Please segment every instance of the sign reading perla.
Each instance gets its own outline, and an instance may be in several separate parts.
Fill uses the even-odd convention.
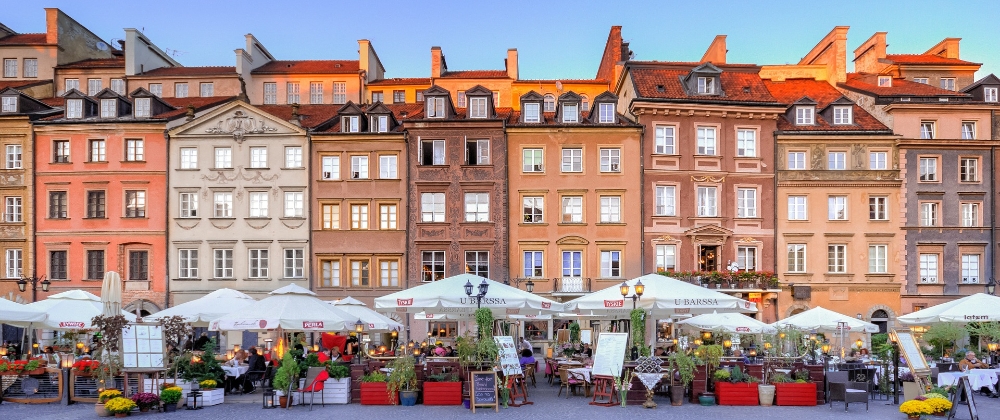
[[[674,304],[680,306],[709,306],[718,305],[718,299],[674,299]]]

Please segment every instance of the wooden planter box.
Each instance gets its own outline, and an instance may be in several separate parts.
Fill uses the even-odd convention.
[[[383,382],[361,382],[361,405],[391,405],[393,401],[390,401],[387,389],[387,383]]]
[[[776,405],[781,406],[815,406],[817,403],[817,386],[815,382],[809,382],[805,383],[781,383],[775,384],[776,388]]]
[[[348,376],[347,378],[335,379],[329,379],[324,382],[323,396],[326,403],[339,404],[349,404],[351,397],[351,380]]]
[[[423,391],[423,405],[462,405],[462,382],[424,382]]]
[[[741,383],[715,382],[715,392],[717,399],[719,405],[742,406],[755,406],[759,405],[759,391],[756,383]]]
[[[218,405],[222,404],[224,401],[224,389],[220,388],[216,388],[211,390],[201,390],[202,394],[198,401],[199,405],[204,407]],[[184,396],[189,407],[192,406],[193,402],[192,398],[185,393]]]

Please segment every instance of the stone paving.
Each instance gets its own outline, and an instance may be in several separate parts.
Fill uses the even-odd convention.
[[[588,405],[589,399],[582,396],[556,397],[557,388],[540,382],[537,389],[528,388],[535,405],[504,409],[497,413],[487,409],[478,409],[475,415],[459,406],[417,406],[411,407],[344,405],[317,406],[310,413],[308,406],[295,406],[290,409],[262,410],[259,394],[243,396],[227,396],[224,404],[199,410],[180,410],[174,413],[135,413],[130,418],[141,420],[226,420],[266,418],[339,418],[348,416],[352,419],[392,419],[404,416],[408,419],[453,419],[477,416],[510,419],[580,420],[593,419],[700,419],[806,419],[810,420],[881,419],[904,420],[906,416],[898,412],[898,406],[886,405],[886,400],[872,400],[867,414],[863,405],[852,405],[847,413],[842,403],[835,403],[832,410],[828,405],[813,407],[703,407],[685,402],[682,407],[671,407],[668,398],[657,396],[654,400],[660,405],[655,409],[645,409],[639,406],[619,407],[600,407]],[[63,420],[97,418],[92,404],[76,404],[68,407],[55,404],[29,405],[5,402],[0,405],[0,419]],[[976,398],[980,420],[1000,420],[1000,399]],[[961,405],[956,419],[969,419],[967,408]]]

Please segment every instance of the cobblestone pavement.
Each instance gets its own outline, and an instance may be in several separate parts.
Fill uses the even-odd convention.
[[[660,405],[655,409],[645,409],[639,406],[619,407],[600,407],[588,405],[589,399],[582,396],[556,397],[557,389],[541,382],[537,388],[528,388],[535,405],[503,409],[498,413],[485,409],[477,409],[475,416],[510,419],[582,420],[591,419],[714,419],[795,419],[810,420],[881,419],[904,420],[905,416],[898,412],[898,406],[887,405],[885,400],[872,400],[867,414],[863,405],[853,404],[845,414],[843,404],[835,402],[833,410],[828,405],[813,407],[703,407],[685,402],[681,407],[671,407],[668,398],[657,396],[654,400]],[[354,419],[389,419],[404,416],[409,419],[446,419],[469,418],[474,415],[460,406],[419,406],[409,407],[345,405],[316,406],[310,414],[307,406],[295,406],[290,409],[262,410],[259,395],[226,397],[226,403],[196,411],[180,410],[174,413],[134,413],[131,418],[139,420],[173,420],[196,419],[226,420],[233,419],[247,420],[259,418],[323,418],[349,416]],[[45,420],[96,419],[93,404],[78,404],[67,406],[52,404],[30,405],[5,402],[0,405],[0,420],[24,419]],[[1000,420],[1000,399],[976,398],[980,420]],[[967,408],[963,405],[956,418],[969,419]]]

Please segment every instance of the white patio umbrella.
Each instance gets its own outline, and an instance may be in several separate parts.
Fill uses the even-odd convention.
[[[367,307],[363,302],[348,296],[342,299],[329,302],[333,306],[349,314],[355,318],[355,324],[359,319],[365,326],[365,330],[371,332],[402,331],[403,325]]]
[[[269,296],[211,321],[208,328],[213,331],[240,331],[244,330],[261,331],[281,328],[286,331],[344,331],[357,320],[351,315],[316,297],[315,293],[294,284],[290,284],[269,293]]]
[[[879,328],[877,325],[857,319],[853,317],[835,312],[821,307],[816,307],[771,324],[771,326],[778,328],[790,328],[803,331],[829,332],[831,333],[839,331],[840,323],[846,323],[845,331],[850,332],[856,332],[879,333]]]
[[[904,325],[924,325],[943,322],[955,322],[960,323],[975,322],[1000,321],[1000,297],[989,295],[982,292],[934,306],[896,318]]]
[[[375,299],[375,309],[409,313],[429,312],[435,314],[473,314],[477,308],[477,299],[474,297],[483,281],[488,285],[487,294],[482,300],[481,307],[491,309],[496,317],[505,317],[509,315],[537,315],[563,312],[563,304],[492,280],[470,274],[461,274],[394,293]],[[466,296],[465,289],[467,282],[473,286],[473,297]]]
[[[21,322],[34,322],[43,321],[46,317],[45,313],[36,309],[6,299],[0,298],[0,323]]]
[[[736,313],[713,313],[699,315],[677,322],[678,325],[690,326],[702,330],[713,330],[720,329],[725,332],[741,334],[759,334],[764,333],[769,334],[777,332],[777,329],[765,323],[744,315]]]
[[[734,312],[753,313],[757,312],[756,304],[733,296],[679,280],[657,274],[648,274],[625,282],[629,287],[630,297],[635,291],[635,286],[641,281],[644,288],[642,296],[636,303],[636,308],[644,309],[658,318],[689,314],[693,315],[717,312]],[[565,303],[567,312],[588,313],[599,315],[614,315],[625,316],[629,314],[632,308],[632,300],[623,298],[620,289],[620,284],[615,285],[577,298]]]
[[[91,321],[93,317],[103,314],[104,306],[98,297],[90,293],[80,290],[71,290],[50,296],[44,300],[25,305],[29,308],[46,313],[47,317],[42,321],[36,322],[31,325],[39,329],[62,330],[86,330],[92,328]],[[122,311],[117,312],[125,317],[133,323],[136,319],[135,315]],[[29,322],[10,322],[10,324],[22,327],[28,326]]]
[[[102,314],[105,316],[113,316],[121,312],[122,300],[122,283],[120,275],[114,271],[109,271],[105,273],[101,290]]]
[[[223,288],[214,291],[200,298],[174,306],[146,317],[150,321],[156,322],[164,318],[174,316],[181,316],[187,322],[196,327],[207,327],[210,321],[242,308],[256,301],[250,296],[238,291],[227,288]]]

